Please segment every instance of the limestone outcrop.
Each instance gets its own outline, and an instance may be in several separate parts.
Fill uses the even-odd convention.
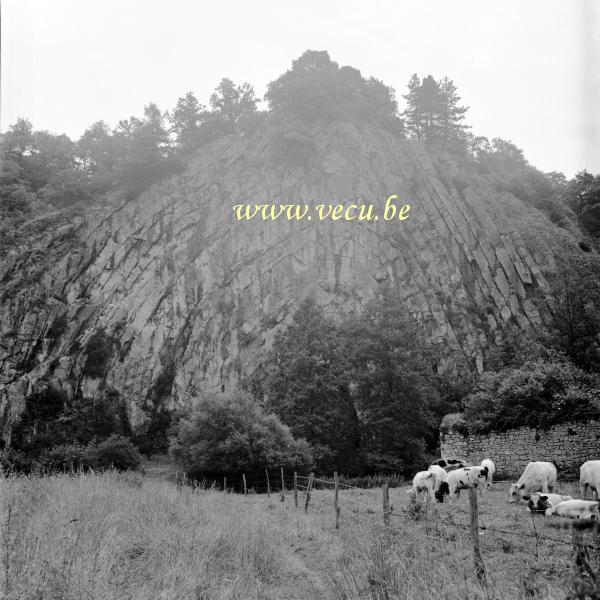
[[[87,212],[49,215],[29,224],[28,243],[10,253],[0,265],[0,425],[5,435],[34,387],[47,383],[90,396],[112,387],[128,400],[133,424],[144,421],[144,406],[150,401],[172,407],[193,401],[199,392],[229,390],[251,371],[302,298],[311,293],[332,314],[360,310],[383,280],[389,280],[409,311],[423,323],[432,342],[442,344],[449,354],[484,369],[484,348],[500,342],[507,327],[541,327],[548,318],[548,276],[556,269],[555,258],[570,247],[577,249],[575,236],[553,225],[543,214],[508,194],[498,194],[436,169],[423,149],[380,129],[341,122],[325,126],[313,125],[297,137],[268,127],[247,138],[223,138],[197,151],[184,172],[161,181],[133,201],[114,196]],[[234,204],[276,202],[317,204],[357,201],[382,205],[391,193],[412,206],[408,221],[344,222],[235,221]],[[90,339],[103,350],[89,362]]]

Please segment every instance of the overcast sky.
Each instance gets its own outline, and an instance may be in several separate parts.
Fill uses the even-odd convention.
[[[222,77],[251,82],[261,97],[268,83],[289,68],[292,60],[308,49],[327,50],[334,61],[360,69],[364,76],[374,76],[395,88],[402,107],[407,80],[412,73],[452,78],[469,110],[467,116],[475,134],[510,139],[524,150],[531,163],[545,171],[560,170],[570,176],[583,168],[600,173],[600,1],[596,0],[393,0],[377,2],[373,0],[231,1],[203,2],[188,0],[2,0],[2,52],[1,127],[3,131],[20,116],[30,119],[35,127],[77,138],[92,122],[103,119],[113,127],[119,119],[142,114],[143,106],[153,100],[165,111],[190,89],[204,104]]]

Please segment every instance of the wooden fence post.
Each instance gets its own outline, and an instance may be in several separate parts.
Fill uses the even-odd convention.
[[[309,505],[314,476],[314,472],[311,472],[309,476],[309,480],[308,480],[306,493],[305,504],[305,513],[307,513]]]
[[[336,470],[334,473],[334,496],[335,522],[335,528],[339,530],[339,520],[340,510],[338,502],[338,495],[339,485],[338,474]]]
[[[281,469],[281,492],[280,501],[284,503],[285,497],[285,487],[284,474],[284,470],[282,466]]]
[[[477,492],[474,487],[469,488],[470,514],[471,518],[470,522],[470,526],[472,538],[475,574],[480,582],[485,582],[485,568],[479,545],[478,507],[477,502]]]
[[[383,486],[382,491],[383,489],[383,519],[385,525],[389,525],[390,520],[389,513],[390,515],[389,504],[389,489],[387,481]]]
[[[269,499],[270,497],[270,485],[269,474],[267,469],[265,469],[267,484],[267,493]]]
[[[243,479],[243,486],[244,494],[247,495],[247,491],[246,478],[244,473],[242,477]]]
[[[297,510],[298,506],[298,500],[297,481],[297,472],[294,472],[294,478],[293,482],[294,490],[294,499],[295,507]]]

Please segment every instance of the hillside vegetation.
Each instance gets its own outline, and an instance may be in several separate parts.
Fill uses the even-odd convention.
[[[215,478],[278,465],[312,465],[320,473],[412,473],[437,453],[437,427],[445,412],[466,411],[473,430],[505,429],[520,423],[542,428],[565,420],[594,418],[600,412],[600,267],[597,251],[598,177],[582,172],[569,181],[562,174],[539,172],[512,141],[474,136],[456,86],[449,78],[413,75],[401,99],[389,85],[333,61],[326,52],[307,51],[267,88],[265,111],[250,84],[222,80],[204,107],[190,91],[166,112],[149,103],[142,116],[122,120],[114,127],[95,122],[76,142],[19,120],[0,139],[0,465],[23,472],[137,466],[141,456],[172,451],[190,476]],[[375,201],[393,190],[409,198],[422,212],[405,226],[309,228],[291,233],[286,224],[230,226],[231,203],[242,198],[349,196]]]

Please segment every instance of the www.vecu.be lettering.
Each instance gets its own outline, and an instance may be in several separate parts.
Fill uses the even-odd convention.
[[[240,204],[232,206],[238,221],[248,221],[255,219],[266,221],[274,221],[280,219],[291,221],[331,220],[336,221],[377,221],[381,218],[374,204],[319,204],[312,207],[306,204],[272,204]],[[381,217],[386,221],[397,220],[403,221],[408,219],[411,205],[407,204],[398,205],[394,202],[399,197],[395,194],[389,196],[385,203]]]

